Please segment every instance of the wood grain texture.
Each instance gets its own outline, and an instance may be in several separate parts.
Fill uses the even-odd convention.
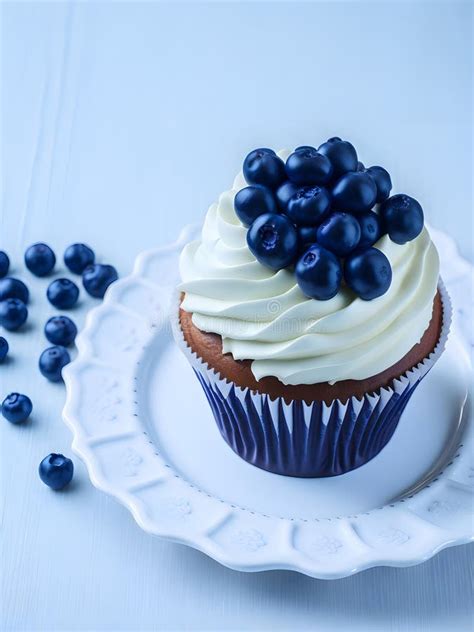
[[[77,473],[73,487],[65,493],[53,493],[41,484],[35,472],[42,457],[53,450],[70,454],[70,435],[60,418],[65,393],[60,385],[47,384],[36,369],[37,357],[45,345],[41,326],[54,311],[44,298],[47,280],[33,280],[20,263],[25,246],[37,240],[47,240],[60,254],[71,241],[85,241],[95,247],[102,261],[116,264],[123,276],[139,251],[173,239],[183,224],[195,220],[228,184],[246,150],[255,145],[281,146],[311,142],[338,132],[353,139],[367,162],[387,164],[398,186],[424,201],[432,223],[453,233],[467,256],[472,250],[470,223],[472,158],[470,152],[472,62],[469,54],[472,7],[469,3],[384,5],[366,4],[233,4],[93,3],[2,3],[1,8],[2,193],[0,215],[0,248],[7,248],[14,263],[12,272],[27,279],[33,294],[27,334],[10,334],[11,360],[0,368],[0,395],[16,389],[28,393],[36,406],[31,422],[20,428],[1,423],[2,550],[1,630],[322,630],[468,630],[472,622],[472,546],[447,550],[423,565],[408,569],[377,568],[345,580],[323,583],[285,571],[248,575],[227,570],[198,552],[154,539],[141,531],[126,510],[92,487],[83,466],[75,459]],[[72,314],[79,325],[95,301],[82,295],[81,304]]]

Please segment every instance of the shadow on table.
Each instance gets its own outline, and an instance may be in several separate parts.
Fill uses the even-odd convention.
[[[367,570],[349,578],[326,581],[313,579],[291,571],[269,571],[258,573],[242,573],[226,569],[200,553],[180,546],[175,546],[177,556],[188,556],[185,563],[190,578],[194,571],[204,590],[219,592],[218,586],[225,583],[227,590],[235,588],[235,594],[241,602],[247,595],[250,608],[258,602],[272,608],[274,617],[279,611],[287,617],[292,611],[309,616],[330,615],[332,619],[364,623],[369,615],[372,624],[397,621],[411,623],[431,621],[440,624],[442,620],[455,616],[468,619],[472,616],[471,570],[474,562],[474,547],[467,545],[449,548],[423,564],[407,568],[381,567]]]

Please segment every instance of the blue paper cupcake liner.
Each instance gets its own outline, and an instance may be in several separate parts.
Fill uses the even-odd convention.
[[[262,469],[282,475],[301,477],[326,477],[340,475],[363,465],[378,455],[394,434],[400,418],[413,392],[435,363],[444,349],[451,321],[451,303],[441,281],[439,286],[443,307],[443,323],[439,341],[431,354],[416,366],[392,382],[391,386],[359,398],[353,397],[343,404],[339,399],[329,403],[315,401],[309,404],[298,399],[287,404],[282,397],[273,400],[267,395],[238,386],[223,378],[195,354],[186,343],[176,315],[172,318],[174,335],[177,343],[190,362],[205,393],[222,436],[232,449],[244,460]]]

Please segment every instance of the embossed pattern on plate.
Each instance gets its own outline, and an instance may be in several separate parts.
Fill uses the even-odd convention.
[[[77,359],[64,370],[68,394],[63,417],[74,434],[73,449],[86,463],[92,483],[127,506],[140,526],[150,533],[197,548],[223,564],[242,571],[290,569],[323,579],[340,578],[377,565],[405,566],[422,562],[446,547],[474,539],[473,512],[474,469],[473,425],[461,385],[452,395],[454,430],[445,427],[446,448],[419,477],[407,482],[399,476],[402,493],[394,492],[389,501],[377,504],[378,492],[363,489],[373,477],[367,468],[381,468],[396,457],[397,438],[373,462],[338,481],[304,483],[263,472],[244,463],[226,447],[215,428],[210,411],[201,407],[203,397],[189,381],[196,378],[182,375],[178,359],[170,356],[169,305],[177,277],[177,259],[183,244],[196,235],[197,227],[186,227],[176,243],[139,255],[133,274],[110,287],[102,305],[91,312],[77,342],[79,351]],[[455,307],[455,333],[447,345],[457,345],[447,362],[469,382],[470,370],[467,355],[474,345],[471,328],[472,306],[465,286],[472,282],[473,268],[458,255],[454,242],[446,234],[431,231],[441,255],[443,277]],[[201,444],[180,416],[181,409],[195,412],[194,425],[204,419],[208,433]],[[327,499],[350,489],[360,492],[345,508],[343,495],[332,505]],[[165,391],[161,399],[148,399],[149,391],[158,382]],[[215,462],[223,476],[215,487],[209,483],[220,477],[206,471]],[[202,450],[203,457],[188,460],[189,455]],[[241,473],[246,484],[238,488]],[[165,427],[170,437],[162,437]]]

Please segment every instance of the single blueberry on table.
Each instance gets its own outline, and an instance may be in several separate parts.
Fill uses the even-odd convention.
[[[391,240],[398,244],[403,244],[414,239],[421,233],[424,223],[424,216],[422,208],[417,200],[405,194],[398,194],[389,198],[380,205],[380,215],[385,229],[388,233]]]
[[[316,225],[320,223],[330,209],[331,201],[329,193],[325,188],[317,186],[300,188],[289,200],[286,213],[293,223],[299,225]]]
[[[319,300],[328,300],[334,297],[339,290],[342,278],[342,269],[338,258],[331,252],[319,245],[315,244],[307,249],[304,254],[300,257],[295,267],[295,271],[297,282],[301,290],[307,297]]]
[[[2,278],[6,276],[8,272],[10,264],[10,261],[8,256],[4,251],[0,251],[0,278]]]
[[[77,328],[74,322],[69,317],[61,315],[62,316],[54,316],[47,321],[44,331],[47,339],[50,342],[54,345],[58,345],[66,347],[74,343],[77,333]]]
[[[390,263],[386,255],[376,248],[371,247],[365,250],[356,252],[352,254],[345,260],[344,269],[344,277],[347,284],[362,300],[372,300],[385,294],[391,285],[392,277],[392,271]]]
[[[361,232],[360,240],[357,248],[366,248],[371,246],[378,241],[378,240],[382,235],[382,224],[379,215],[372,211],[368,211],[357,214],[356,218],[360,226]]]
[[[82,276],[83,286],[90,295],[96,298],[102,298],[110,284],[114,283],[118,278],[118,274],[116,270],[112,265],[104,264],[94,264],[85,269]]]
[[[7,341],[4,337],[0,336],[0,364],[4,361],[7,356],[9,350],[9,346]]]
[[[356,248],[359,244],[361,233],[360,225],[355,217],[348,213],[336,212],[330,215],[319,227],[317,231],[317,242],[322,246],[336,255],[340,257],[344,257]]]
[[[23,303],[27,304],[29,300],[29,291],[27,287],[21,280],[10,277],[0,279],[0,302],[9,298],[15,298],[20,299]]]
[[[43,483],[54,490],[61,490],[69,484],[73,478],[74,468],[72,460],[61,454],[52,453],[44,458],[39,465],[39,475]]]
[[[245,226],[249,226],[257,217],[265,213],[276,213],[278,212],[275,198],[272,191],[266,187],[258,185],[251,185],[240,190],[236,195],[234,201],[234,208],[237,215],[241,221]]]
[[[300,148],[290,155],[287,159],[285,167],[286,173],[290,181],[300,186],[313,185],[323,185],[329,181],[332,175],[333,168],[329,159],[314,148]]]
[[[64,253],[64,263],[71,272],[77,274],[81,274],[87,266],[93,264],[95,260],[95,253],[90,247],[82,243],[76,243],[69,246]]]
[[[286,213],[286,212],[290,198],[300,189],[298,187],[289,181],[285,181],[276,191],[276,198],[278,207],[280,211]]]
[[[344,175],[336,182],[332,192],[332,201],[334,209],[355,213],[370,210],[375,203],[377,195],[377,187],[372,177],[366,172],[352,172]]]
[[[28,311],[26,305],[19,299],[13,298],[9,298],[0,302],[0,324],[6,329],[10,331],[14,331],[20,328],[25,322],[28,316]]]
[[[377,189],[377,193],[376,202],[381,203],[389,197],[392,186],[391,177],[387,170],[380,166],[370,166],[366,171],[373,179],[376,185]]]
[[[10,393],[4,400],[1,406],[1,412],[5,419],[14,424],[23,423],[31,414],[33,408],[31,400],[25,395],[17,393]]]
[[[39,361],[39,367],[41,374],[49,380],[49,381],[56,382],[62,381],[62,370],[70,361],[70,356],[67,350],[63,346],[55,345],[42,352]]]
[[[333,137],[319,147],[317,152],[324,154],[331,162],[333,169],[333,178],[335,179],[347,172],[354,171],[357,169],[358,162],[357,153],[352,144],[337,137]]]
[[[296,258],[298,243],[298,239],[296,230],[293,225],[287,217],[283,215],[273,214],[266,214],[257,218],[250,227],[247,234],[247,242],[250,250],[260,263],[276,271],[286,267],[292,264]]]
[[[317,242],[317,226],[297,226],[298,240],[298,252],[301,254],[306,251],[309,247]]]
[[[47,298],[52,305],[59,309],[70,309],[76,304],[79,296],[79,289],[75,283],[66,278],[61,278],[53,281],[47,288]]]
[[[35,243],[26,250],[24,258],[26,266],[35,276],[42,277],[48,275],[54,268],[56,261],[55,255],[53,251],[47,244],[41,243]]]
[[[272,189],[276,189],[285,179],[285,166],[283,161],[276,154],[273,150],[265,148],[261,148],[251,151],[244,160],[243,169],[244,176],[248,184],[266,186]]]

